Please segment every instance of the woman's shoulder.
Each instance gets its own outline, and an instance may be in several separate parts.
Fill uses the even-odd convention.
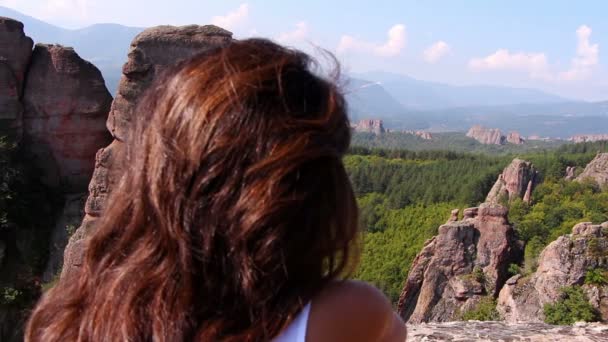
[[[365,341],[405,341],[405,326],[399,317],[394,313],[391,303],[382,292],[367,283],[356,281],[340,281],[332,284],[313,300],[307,331],[307,341],[321,342],[326,341],[350,341],[354,342]]]

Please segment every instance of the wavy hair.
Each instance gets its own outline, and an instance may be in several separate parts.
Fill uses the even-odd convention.
[[[25,341],[264,341],[277,336],[306,303],[330,282],[341,279],[351,271],[357,254],[357,206],[342,160],[350,141],[350,128],[344,99],[334,81],[319,76],[314,72],[316,63],[307,55],[260,38],[232,42],[226,47],[204,53],[178,65],[155,81],[140,103],[134,117],[135,127],[128,142],[125,173],[107,201],[107,207],[88,241],[83,265],[76,280],[63,279],[40,300],[28,323]]]

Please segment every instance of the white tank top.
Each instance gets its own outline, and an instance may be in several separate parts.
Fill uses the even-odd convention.
[[[281,333],[278,337],[274,338],[272,342],[306,342],[306,333],[307,327],[310,311],[311,303],[309,302],[301,311],[285,330]]]

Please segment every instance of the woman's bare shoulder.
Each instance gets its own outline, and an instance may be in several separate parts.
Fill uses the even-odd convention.
[[[405,325],[394,312],[390,302],[381,291],[366,283],[357,281],[345,281],[332,284],[317,297],[313,301],[307,331],[307,342],[339,341],[350,341],[355,342],[372,341],[401,342],[405,341],[406,334]]]

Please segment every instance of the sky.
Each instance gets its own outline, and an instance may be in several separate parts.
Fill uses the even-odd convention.
[[[333,52],[347,72],[385,71],[407,75],[418,79],[459,85],[486,84],[540,89],[574,99],[595,100],[608,100],[608,70],[603,53],[608,47],[608,1],[523,0],[392,0],[302,0],[298,1],[276,0],[68,0],[0,0],[2,5],[64,28],[80,28],[97,23],[116,23],[129,26],[146,27],[157,25],[215,24],[231,30],[237,38],[266,37],[313,53],[317,46]]]

